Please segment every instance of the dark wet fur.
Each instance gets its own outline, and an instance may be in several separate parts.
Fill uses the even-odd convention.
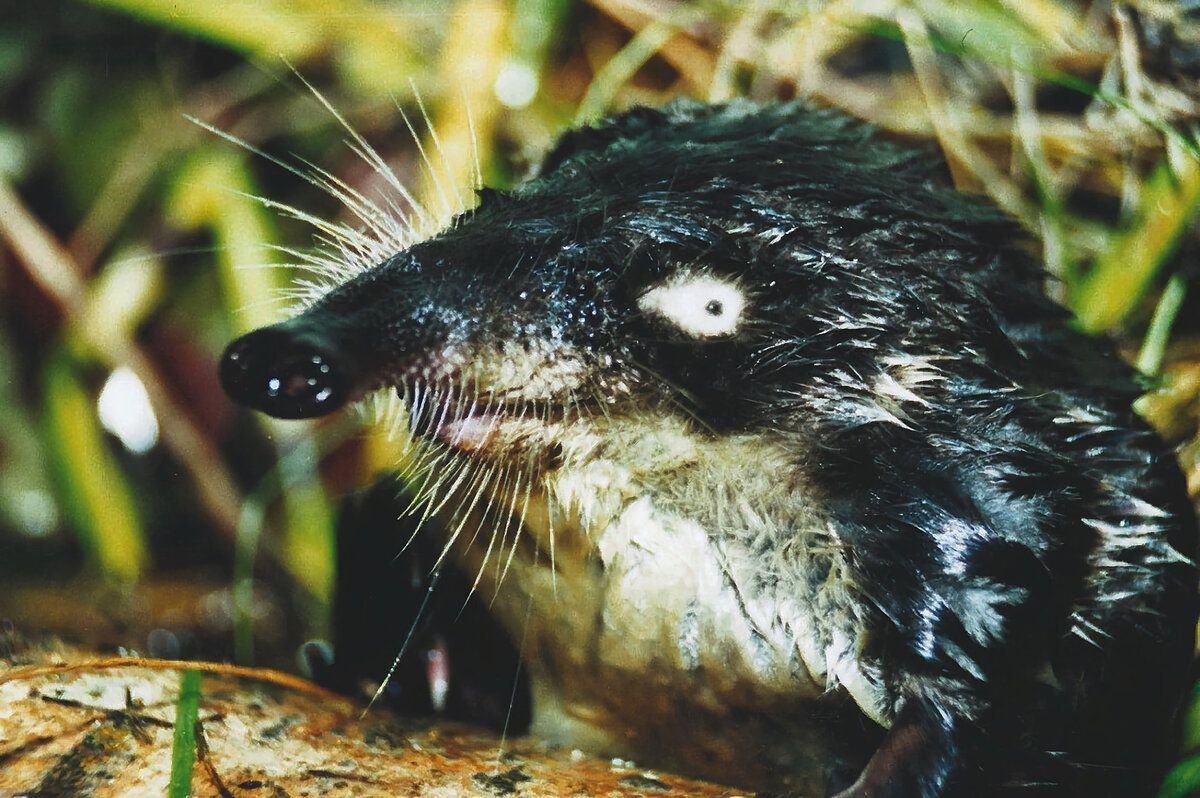
[[[1042,273],[1013,223],[983,201],[943,188],[936,158],[879,140],[868,128],[832,113],[789,104],[761,108],[741,103],[723,107],[677,104],[662,110],[640,109],[563,138],[545,160],[539,177],[511,193],[484,192],[481,205],[443,233],[333,291],[286,330],[293,341],[322,348],[333,337],[354,382],[366,374],[391,374],[432,340],[550,335],[644,377],[638,402],[678,402],[714,435],[760,430],[778,432],[797,442],[797,463],[821,486],[855,576],[854,599],[868,619],[864,661],[881,674],[898,709],[890,731],[849,796],[1050,795],[1140,796],[1148,794],[1173,752],[1170,730],[1191,661],[1196,608],[1196,522],[1171,452],[1129,408],[1139,389],[1109,344],[1074,333],[1064,312],[1042,294]],[[646,285],[683,263],[740,278],[755,294],[754,325],[731,339],[695,341],[622,311]],[[874,387],[888,359],[934,362],[942,378],[921,386],[922,402],[882,408]],[[225,379],[238,397],[270,411],[242,374]],[[1135,524],[1146,524],[1144,536],[1117,547],[1097,531],[1106,525],[1126,536]],[[981,607],[997,610],[1002,623],[983,624]]]

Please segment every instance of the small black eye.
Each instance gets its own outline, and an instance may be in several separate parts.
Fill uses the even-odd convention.
[[[723,314],[723,303],[718,300],[711,300],[704,306],[707,313],[712,316],[719,316]]]

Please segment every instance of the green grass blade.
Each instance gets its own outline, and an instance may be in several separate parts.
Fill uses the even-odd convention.
[[[1191,158],[1185,158],[1177,175],[1165,160],[1156,168],[1144,187],[1134,218],[1119,232],[1088,273],[1070,292],[1070,302],[1084,330],[1094,333],[1112,329],[1125,320],[1143,299],[1200,205],[1200,163]]]
[[[44,376],[44,421],[45,436],[64,506],[90,560],[104,578],[116,584],[129,585],[136,581],[147,566],[148,556],[145,532],[129,484],[100,427],[95,400],[79,381],[76,361],[64,349],[49,359]]]
[[[597,72],[578,107],[574,122],[577,127],[596,122],[609,110],[618,92],[645,63],[649,61],[676,32],[676,26],[659,19],[642,29]]]
[[[173,737],[171,773],[167,791],[167,798],[187,798],[191,793],[191,784],[197,749],[196,731],[198,723],[202,676],[200,672],[188,670],[181,674],[179,695],[175,707],[176,711]]]
[[[1169,279],[1157,305],[1137,359],[1137,367],[1140,372],[1148,376],[1157,376],[1160,371],[1173,325],[1183,304],[1186,294],[1186,282],[1181,275],[1176,274]]]
[[[1014,58],[1012,52],[996,52],[994,48],[976,45],[984,38],[971,32],[957,39],[948,36],[937,27],[938,20],[929,19],[925,21],[932,26],[929,36],[930,46],[937,52],[994,65],[1006,70],[1017,70],[1030,75],[1040,81],[1065,88],[1097,99],[1113,107],[1127,112],[1139,121],[1163,135],[1171,144],[1196,157],[1200,157],[1200,143],[1177,127],[1159,118],[1147,114],[1123,96],[1103,89],[1092,82],[1063,71],[1037,63],[1031,57],[1038,49],[1026,50],[1024,60]],[[851,29],[873,36],[904,42],[904,34],[893,20],[875,17],[862,24],[850,25]]]
[[[257,559],[261,534],[265,521],[265,510],[264,503],[257,494],[246,497],[241,509],[236,534],[233,569],[232,610],[234,661],[240,665],[254,665],[254,565]]]
[[[321,18],[303,14],[294,4],[251,0],[222,0],[218,2],[202,2],[180,3],[173,0],[90,0],[94,5],[121,12],[167,29],[187,33],[242,52],[275,58],[283,57],[295,60],[307,55],[319,47]]]
[[[1158,798],[1194,798],[1200,791],[1200,755],[1195,755],[1180,762],[1171,770],[1165,778],[1158,794]]]

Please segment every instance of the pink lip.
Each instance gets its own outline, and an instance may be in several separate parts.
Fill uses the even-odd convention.
[[[435,434],[437,439],[450,446],[466,452],[473,452],[483,448],[491,442],[497,432],[502,413],[497,411],[473,414],[464,418],[448,420],[439,426]]]

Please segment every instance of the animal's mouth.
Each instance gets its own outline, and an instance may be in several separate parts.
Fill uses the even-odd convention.
[[[562,423],[569,417],[576,417],[586,412],[578,402],[568,407],[564,402],[548,398],[527,399],[501,393],[481,394],[467,399],[461,398],[453,391],[425,394],[400,388],[397,393],[406,401],[409,411],[409,427],[415,436],[436,441],[469,454],[497,448],[531,438],[536,432]]]

